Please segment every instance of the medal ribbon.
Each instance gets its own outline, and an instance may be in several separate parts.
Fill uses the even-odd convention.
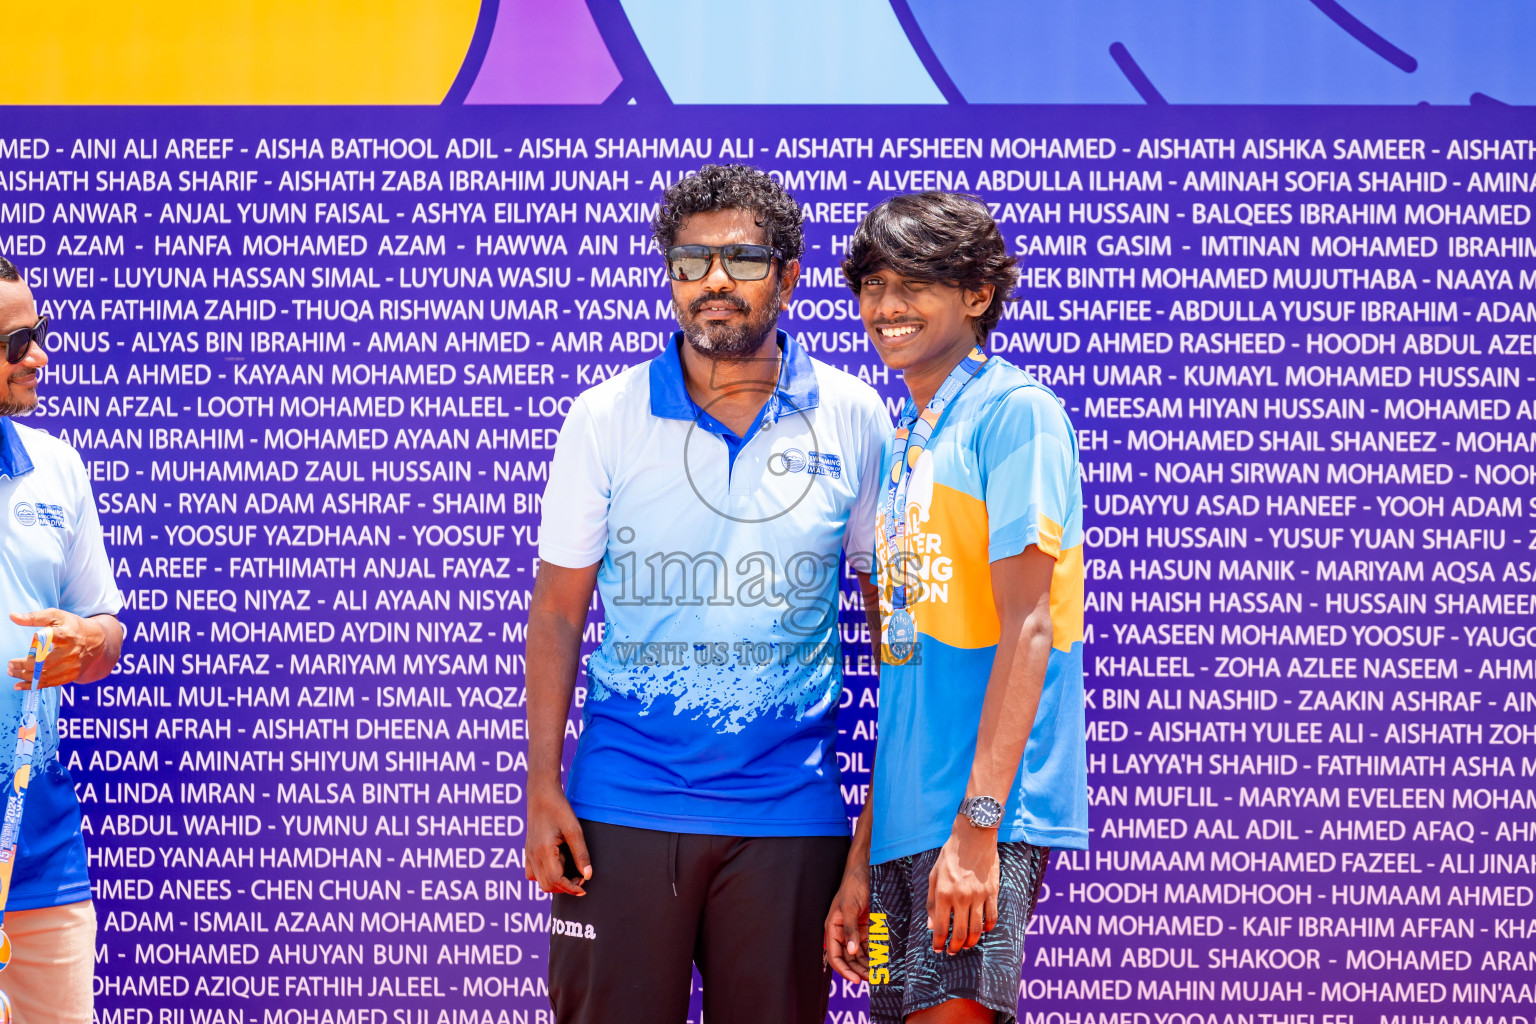
[[[988,357],[978,346],[955,366],[920,413],[910,399],[896,430],[892,457],[886,482],[883,521],[887,555],[899,543],[903,556],[916,528],[915,520],[910,522],[906,501],[913,469],[941,423],[945,412],[981,369]],[[892,581],[890,589],[893,608],[905,614],[908,596],[903,563],[902,582]]]
[[[3,822],[0,826],[0,924],[7,906],[19,839],[25,797],[32,772],[32,766],[39,727],[38,713],[40,688],[45,662],[53,647],[51,628],[34,633],[29,654],[29,662],[32,669],[31,685],[24,693],[22,710],[18,726],[14,758],[12,787],[6,804]],[[0,970],[10,962],[12,949],[9,937],[0,929]],[[9,1024],[12,1018],[10,999],[0,991],[0,1024]]]

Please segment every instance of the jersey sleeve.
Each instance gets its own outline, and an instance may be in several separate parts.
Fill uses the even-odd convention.
[[[60,597],[60,608],[84,618],[100,614],[118,614],[124,603],[105,548],[103,532],[90,483],[83,464],[77,454],[70,452],[69,470],[74,498],[71,520],[73,527],[67,539]]]
[[[582,396],[575,401],[560,432],[549,469],[549,476],[543,498],[539,545],[539,560],[568,568],[582,568],[600,561],[606,552],[608,540],[608,514],[611,495],[612,479],[598,441],[596,429],[586,398]]]
[[[1021,386],[1005,395],[980,429],[979,452],[989,526],[989,561],[997,561],[1020,553],[1033,544],[1054,558],[1061,559],[1063,551],[1080,545],[1082,516],[1077,440],[1063,408],[1052,393],[1037,386]]]
[[[873,572],[876,518],[883,489],[882,459],[885,444],[891,431],[890,423],[883,406],[876,399],[859,427],[858,489],[846,528],[843,547],[849,565],[857,572]]]

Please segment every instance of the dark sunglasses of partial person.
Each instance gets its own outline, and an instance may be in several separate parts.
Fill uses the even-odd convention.
[[[665,260],[671,280],[682,282],[696,282],[708,275],[715,256],[719,255],[725,273],[735,281],[757,281],[767,277],[774,258],[782,258],[782,252],[770,246],[757,244],[730,244],[719,246],[692,244],[672,246],[665,250]]]
[[[25,358],[34,342],[41,348],[47,336],[48,330],[48,317],[42,317],[35,326],[22,328],[0,336],[6,340],[6,355],[8,363],[15,364]]]

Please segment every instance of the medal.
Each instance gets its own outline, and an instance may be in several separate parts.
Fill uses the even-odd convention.
[[[922,586],[911,541],[919,531],[919,508],[909,507],[906,500],[912,475],[921,456],[939,426],[948,407],[977,374],[988,358],[979,346],[954,367],[920,414],[910,400],[904,409],[896,430],[882,510],[883,528],[879,536],[882,545],[881,583],[893,611],[884,623],[886,655],[893,664],[905,664],[915,654],[916,636],[915,620],[907,605],[921,600]]]
[[[915,624],[911,613],[903,607],[895,609],[890,617],[887,633],[887,644],[893,661],[900,664],[909,660],[912,656],[915,637]]]

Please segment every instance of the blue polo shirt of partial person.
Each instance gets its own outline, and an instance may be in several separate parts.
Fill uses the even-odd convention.
[[[597,583],[606,619],[601,645],[589,658],[583,725],[566,790],[573,807],[582,818],[632,827],[727,836],[817,836],[849,833],[835,750],[843,665],[836,626],[842,560],[868,571],[878,490],[880,450],[891,428],[883,403],[868,384],[812,358],[798,341],[780,330],[781,371],[752,428],[738,438],[690,396],[684,380],[678,332],[660,355],[588,390],[577,398],[560,434],[549,472],[539,544],[541,562],[575,568],[599,563]]]
[[[48,434],[0,418],[0,515],[4,516],[0,589],[5,605],[0,611],[0,654],[7,660],[26,657],[35,629],[10,622],[11,612],[58,608],[85,617],[119,611],[123,604],[103,545],[103,535],[87,473],[76,450]],[[59,906],[92,898],[79,807],[70,773],[58,760],[60,688],[43,689],[39,696],[39,727],[7,910],[20,910]],[[0,691],[0,776],[9,781],[14,775],[15,736],[22,709],[22,694],[7,684]]]
[[[899,539],[888,538],[882,520],[877,529],[876,570],[885,622],[890,622],[893,558],[908,557],[922,584],[908,589],[916,633],[916,654],[902,665],[887,657],[882,667],[872,799],[874,803],[871,863],[881,863],[941,847],[952,833],[975,758],[982,707],[1001,635],[990,565],[1035,546],[1055,561],[1049,595],[1053,638],[1039,704],[1019,769],[1008,792],[987,794],[1005,802],[997,839],[1056,848],[1086,849],[1088,840],[1083,655],[1084,563],[1079,455],[1075,433],[1057,397],[1026,372],[998,357],[991,357],[950,406],[913,466],[906,496],[906,528]],[[918,414],[909,399],[901,424]],[[894,459],[894,443],[886,446],[885,460]]]

